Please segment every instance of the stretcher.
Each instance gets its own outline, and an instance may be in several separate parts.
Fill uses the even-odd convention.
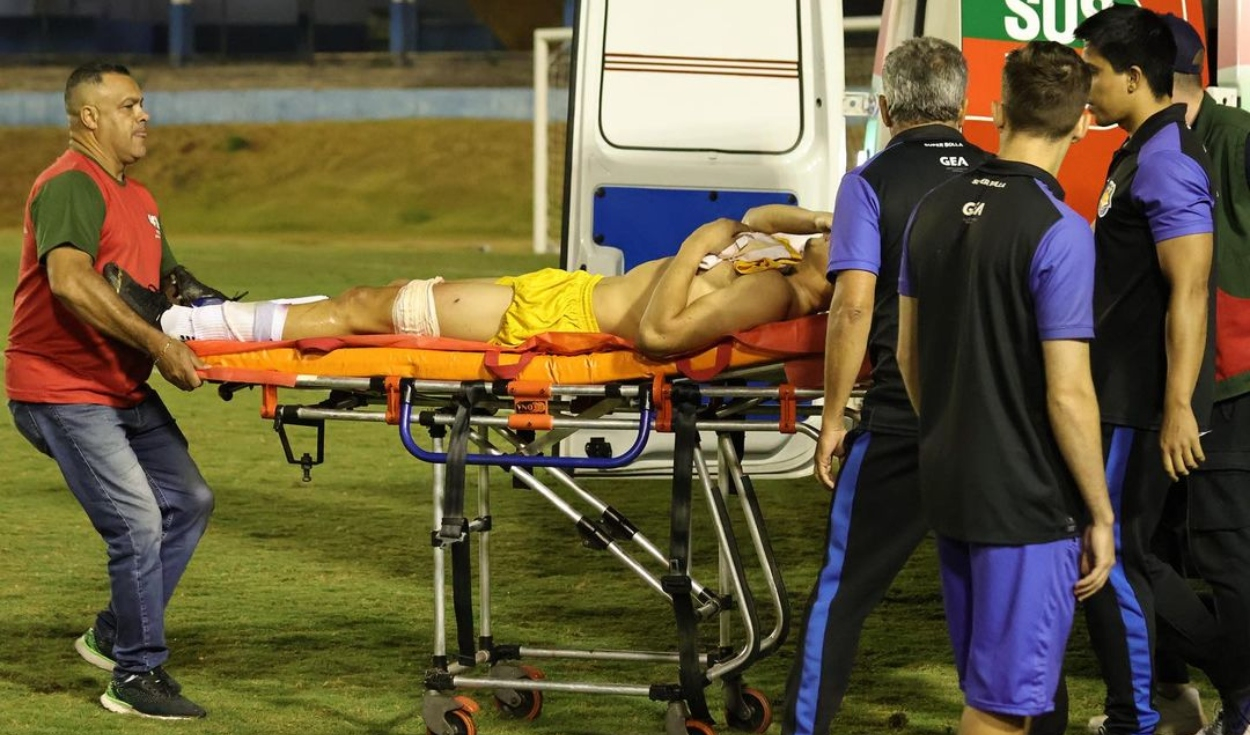
[[[405,450],[433,467],[433,652],[424,683],[422,717],[431,735],[475,735],[477,704],[460,691],[490,689],[499,712],[532,721],[542,712],[544,691],[644,696],[666,704],[665,735],[714,734],[705,690],[715,681],[724,685],[724,723],[736,731],[765,732],[772,718],[768,697],[743,683],[745,670],[783,645],[791,622],[790,606],[752,483],[740,464],[746,432],[817,433],[803,419],[820,411],[810,403],[818,397],[824,337],[823,314],[756,328],[733,336],[701,352],[670,361],[649,361],[621,340],[607,335],[547,334],[512,349],[454,340],[385,335],[275,343],[193,342],[191,346],[209,366],[203,373],[228,400],[243,386],[261,388],[261,416],[274,422],[289,462],[300,465],[306,478],[323,459],[325,421],[371,421],[396,427]],[[611,555],[671,604],[675,629],[672,651],[551,649],[495,641],[491,628],[490,535],[494,527],[487,471],[492,466],[512,474],[513,483],[535,491],[574,524],[584,546]],[[668,549],[650,540],[633,521],[575,481],[574,472],[620,467],[632,461],[657,431],[674,435]],[[542,659],[676,664],[676,680],[643,683],[556,681],[530,663]],[[691,509],[699,496],[707,504],[719,559],[714,581],[690,576]],[[587,444],[586,456],[557,456],[557,443],[576,433],[628,429],[634,437],[629,447]],[[297,457],[286,434],[288,425],[316,428],[316,451]],[[317,403],[282,403],[285,389],[330,391]],[[477,467],[477,514],[466,510],[468,467]],[[700,646],[700,625],[718,623],[718,646]],[[448,646],[448,576],[456,635],[451,651]],[[730,512],[734,498],[748,539],[738,539]],[[701,431],[715,435],[715,453],[700,447]],[[477,543],[477,604],[474,599],[472,543]],[[748,557],[754,566],[757,590],[748,582]]]

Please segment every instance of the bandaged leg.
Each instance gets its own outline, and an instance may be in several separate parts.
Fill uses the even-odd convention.
[[[275,301],[241,303],[228,301],[223,303],[198,307],[173,306],[161,316],[161,328],[166,334],[183,340],[269,341],[281,339],[289,304]]]
[[[425,280],[412,280],[402,287],[396,297],[392,307],[392,322],[396,333],[420,336],[439,337],[441,332],[437,317],[433,286],[443,282],[444,278],[437,277]]]

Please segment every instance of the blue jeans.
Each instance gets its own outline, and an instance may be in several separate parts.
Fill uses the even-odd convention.
[[[135,407],[121,409],[95,404],[47,404],[10,401],[9,406],[19,432],[40,451],[57,461],[68,486],[107,545],[111,598],[108,607],[97,618],[97,636],[112,641],[117,673],[141,673],[162,664],[168,657],[164,631],[164,611],[205,530],[213,508],[213,495],[188,452],[186,439],[158,395],[153,390]]]

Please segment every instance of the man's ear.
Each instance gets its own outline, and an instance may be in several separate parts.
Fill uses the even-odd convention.
[[[1072,131],[1071,139],[1073,143],[1080,141],[1087,135],[1090,125],[1090,114],[1087,110],[1083,110],[1075,126]]]
[[[1144,74],[1139,66],[1130,66],[1126,72],[1126,84],[1128,93],[1135,93],[1138,89],[1146,86]]]
[[[956,127],[962,131],[969,104],[969,99],[965,96],[961,103],[956,123]]]
[[[90,130],[94,130],[98,128],[98,108],[92,105],[84,104],[79,111],[79,119],[83,126]]]
[[[992,118],[995,126],[1000,131],[1005,127],[1005,117],[1001,101],[996,100],[991,103]]]
[[[890,112],[889,104],[887,99],[883,94],[879,94],[877,99],[878,105],[878,111],[883,124],[888,128],[892,127],[893,122]]]

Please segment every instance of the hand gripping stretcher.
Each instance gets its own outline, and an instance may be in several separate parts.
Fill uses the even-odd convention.
[[[667,704],[665,735],[714,734],[705,690],[713,681],[724,684],[725,724],[736,730],[764,733],[773,718],[767,696],[743,684],[744,671],[782,646],[791,623],[790,607],[752,482],[740,466],[746,432],[817,433],[801,419],[814,414],[821,369],[826,317],[817,315],[760,327],[735,335],[704,351],[670,362],[650,362],[621,340],[605,335],[543,334],[516,348],[499,348],[478,343],[392,335],[261,343],[191,342],[225,399],[244,386],[261,386],[263,417],[273,421],[289,461],[302,466],[305,478],[323,458],[325,421],[372,421],[397,426],[402,444],[416,459],[433,464],[433,655],[424,683],[423,719],[431,735],[475,735],[477,703],[457,691],[489,688],[502,713],[532,720],[542,712],[544,691],[645,696]],[[671,603],[676,629],[673,651],[559,650],[499,642],[492,635],[489,539],[493,526],[487,470],[501,467],[574,523],[585,547],[612,555]],[[672,432],[674,443],[668,549],[649,540],[630,519],[579,485],[573,472],[626,466],[636,458],[654,432]],[[526,662],[544,658],[677,664],[676,681],[641,683],[556,682]],[[691,511],[698,494],[707,502],[720,563],[714,583],[690,576]],[[609,444],[588,442],[585,456],[555,456],[558,442],[578,432],[609,429],[633,431],[632,445],[617,454]],[[316,427],[317,455],[295,456],[285,430],[292,425]],[[278,403],[279,388],[329,390],[328,399],[308,406]],[[476,516],[466,510],[468,467],[479,467]],[[454,651],[448,651],[445,593],[449,566],[455,638]],[[700,646],[699,625],[719,622],[719,644],[706,651]],[[743,551],[750,552],[763,577],[763,592],[750,588]],[[715,433],[715,477],[700,447],[700,432]],[[740,541],[731,522],[730,506],[735,496],[749,541]],[[478,604],[474,621],[471,539],[477,538]],[[550,485],[535,476],[540,467],[551,478]]]

